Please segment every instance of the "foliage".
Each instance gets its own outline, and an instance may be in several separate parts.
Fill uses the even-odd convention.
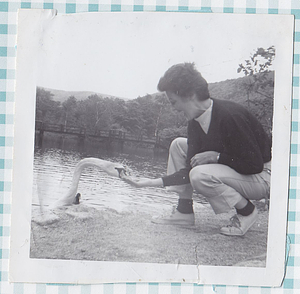
[[[250,55],[250,59],[246,60],[245,59],[246,64],[239,64],[239,66],[237,70],[238,73],[242,71],[243,71],[245,76],[252,76],[259,73],[264,73],[268,71],[275,57],[275,48],[276,47],[272,46],[266,49],[262,48],[258,48],[255,53]]]
[[[247,100],[247,106],[250,110],[252,108],[262,122],[266,129],[270,134],[272,126],[272,117],[269,110],[273,108],[274,84],[274,78],[273,73],[270,72],[270,68],[275,57],[275,48],[276,47],[272,46],[266,49],[262,48],[258,48],[254,53],[250,55],[250,59],[246,60],[244,64],[243,63],[239,64],[237,71],[238,73],[243,72],[246,78],[243,85],[246,90]],[[258,111],[260,107],[262,111]]]
[[[103,97],[99,95],[92,95],[83,100],[78,100],[73,96],[68,97],[63,103],[54,101],[53,96],[50,91],[46,91],[41,88],[37,88],[36,96],[37,98],[36,111],[37,115],[36,119],[48,123],[60,124],[65,127],[70,126],[86,129],[91,133],[95,134],[100,131],[113,129],[127,132],[137,136],[143,136],[150,137],[167,134],[167,137],[173,137],[177,134],[185,135],[182,126],[186,125],[186,121],[183,115],[173,111],[166,96],[162,94],[147,95],[136,99],[127,101],[117,98],[113,98]],[[168,131],[163,131],[168,128]]]
[[[36,97],[36,120],[40,120],[46,122],[52,122],[56,121],[59,116],[60,108],[60,103],[53,100],[53,96],[50,91],[47,91],[41,88],[37,88]]]
[[[109,130],[113,129],[127,132],[138,137],[143,136],[149,137],[158,136],[170,140],[179,136],[186,136],[186,128],[187,122],[183,114],[173,110],[166,96],[162,93],[148,94],[142,97],[127,101],[118,98],[101,95],[91,94],[85,99],[76,98],[76,94],[68,97],[63,97],[62,102],[55,100],[55,96],[49,91],[42,88],[37,88],[36,95],[36,120],[42,121],[48,123],[60,124],[65,127],[70,126],[85,129],[90,133],[96,134],[102,130]],[[244,73],[245,77],[237,79],[224,81],[217,83],[209,84],[209,89],[211,97],[230,100],[237,102],[249,108],[261,122],[267,131],[271,136],[271,131],[273,111],[274,79],[274,72],[269,70],[275,55],[275,50],[273,46],[266,49],[258,48],[256,52],[250,56],[250,59],[239,65],[238,71]]]

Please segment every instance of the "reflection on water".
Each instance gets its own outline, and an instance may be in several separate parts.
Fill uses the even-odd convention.
[[[112,177],[95,167],[88,167],[83,172],[79,184],[78,191],[82,196],[81,203],[101,209],[106,208],[110,208],[119,211],[141,211],[150,213],[168,209],[178,201],[176,195],[168,192],[164,189],[158,188],[148,188],[138,189],[131,186],[119,179]],[[47,149],[43,150],[36,150],[34,161],[34,183],[33,206],[47,206],[65,195],[70,187],[75,166],[83,158],[92,156],[73,151],[65,151],[58,149]],[[115,162],[119,162],[130,168],[131,175],[138,176],[154,177],[165,174],[166,166],[166,159],[153,159],[153,158],[121,154],[123,155],[113,156],[104,155],[98,158]]]

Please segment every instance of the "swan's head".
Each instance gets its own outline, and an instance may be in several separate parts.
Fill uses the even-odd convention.
[[[125,167],[116,167],[114,168],[118,171],[119,175],[119,179],[120,177],[121,179],[122,175],[127,175]]]
[[[79,193],[77,193],[73,202],[73,204],[77,204],[77,206],[80,202],[81,194]]]

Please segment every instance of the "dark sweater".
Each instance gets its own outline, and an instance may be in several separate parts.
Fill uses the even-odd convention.
[[[230,101],[224,100],[213,99],[213,107],[211,117],[211,121],[207,135],[202,129],[198,122],[194,120],[188,121],[188,147],[186,167],[171,175],[162,178],[165,186],[169,186],[186,184],[190,182],[189,177],[189,173],[191,169],[190,162],[191,158],[196,154],[207,151],[217,151],[220,155],[218,163],[226,165],[232,168],[242,174],[253,174],[260,173],[263,169],[264,163],[271,160],[271,142],[258,120],[249,112],[245,108],[238,104]]]

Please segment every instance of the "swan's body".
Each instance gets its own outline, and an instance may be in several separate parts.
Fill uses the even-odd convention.
[[[91,166],[95,166],[99,168],[111,176],[118,177],[120,176],[120,170],[124,170],[124,167],[120,164],[111,162],[96,158],[85,158],[78,163],[75,168],[72,180],[72,183],[70,188],[68,192],[65,196],[58,200],[53,204],[52,208],[71,205],[74,203],[77,192],[79,182],[81,174],[84,168]]]

